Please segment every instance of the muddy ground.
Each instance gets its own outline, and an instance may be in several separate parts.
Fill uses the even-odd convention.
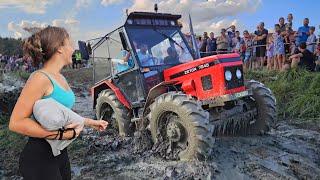
[[[311,130],[307,125],[299,126],[293,125],[287,121],[280,120],[277,125],[271,132],[264,136],[244,137],[228,137],[216,139],[212,154],[209,159],[203,162],[185,162],[167,161],[157,157],[151,147],[148,149],[141,149],[141,143],[135,137],[119,138],[111,129],[100,133],[89,129],[85,129],[82,134],[69,148],[69,154],[72,165],[72,171],[73,179],[320,179],[320,133],[319,129],[314,127]],[[87,89],[89,85],[82,82],[74,81],[72,85],[76,92],[77,96],[76,104],[74,110],[84,116],[94,118],[94,114],[92,110],[91,98]],[[11,155],[8,149],[1,157],[0,172],[0,178],[7,179],[21,179],[17,175],[17,163],[18,151]],[[144,142],[148,145],[147,141]]]
[[[290,125],[282,120],[270,133],[264,136],[244,137],[234,137],[220,138],[216,140],[210,159],[204,162],[184,162],[166,161],[154,155],[153,149],[141,152],[135,147],[135,138],[121,138],[114,136],[112,132],[108,131],[103,133],[98,133],[91,130],[87,130],[77,143],[81,144],[81,150],[75,151],[72,157],[74,179],[320,179],[320,133],[317,131],[303,129]],[[88,97],[78,98],[76,109],[80,114],[89,115],[93,115],[90,109],[83,108],[91,105]]]

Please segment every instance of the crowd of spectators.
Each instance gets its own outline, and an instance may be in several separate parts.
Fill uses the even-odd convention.
[[[309,26],[309,19],[305,18],[303,21],[303,25],[295,30],[293,26],[293,14],[288,14],[286,23],[285,18],[280,17],[278,23],[274,25],[274,33],[269,33],[265,26],[264,22],[260,22],[257,26],[255,31],[251,33],[245,29],[241,34],[234,25],[232,25],[225,29],[221,29],[219,36],[215,37],[213,32],[208,33],[204,32],[202,36],[198,36],[196,39],[198,47],[202,56],[214,55],[215,54],[234,53],[239,53],[241,58],[244,63],[244,68],[256,70],[265,68],[269,70],[279,70],[277,71],[287,70],[291,68],[304,67],[311,71],[318,71],[320,68],[320,42],[319,44],[320,33],[318,40],[315,34],[316,27],[312,26]]]
[[[0,54],[0,71],[4,72],[8,72],[21,71],[32,73],[34,71],[39,68],[39,67],[34,67],[31,62],[33,62],[28,57],[19,55],[15,55],[11,56],[5,55]],[[87,61],[83,61],[80,53],[79,50],[76,50],[74,54],[73,52],[72,58],[73,64],[67,67],[68,68],[77,69],[88,66]],[[41,68],[42,64],[40,64],[40,66]]]
[[[9,56],[0,54],[0,70],[7,72],[17,71],[19,70],[27,72],[32,72],[36,69],[32,66],[31,61],[31,60],[26,57],[21,56],[17,55]]]

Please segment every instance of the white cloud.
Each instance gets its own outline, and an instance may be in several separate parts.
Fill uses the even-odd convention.
[[[205,31],[219,31],[223,27],[225,28],[231,25],[232,22],[236,23],[236,25],[241,24],[238,20],[228,20],[222,19],[232,16],[234,16],[240,13],[249,12],[255,12],[261,4],[261,0],[202,0],[161,0],[157,2],[158,4],[158,12],[181,14],[182,16],[182,22],[184,26],[184,31],[188,31],[188,15],[191,14],[194,25],[198,24],[195,30],[199,33]],[[131,11],[153,11],[155,1],[149,0],[133,0],[133,5],[128,9]]]
[[[30,35],[24,28],[29,28],[34,27],[39,28],[43,28],[47,26],[47,23],[42,23],[35,21],[30,21],[22,20],[20,23],[16,24],[13,22],[9,22],[8,25],[8,30],[12,32],[13,32],[14,38],[22,38],[26,37]]]
[[[119,4],[123,2],[125,0],[101,0],[101,5],[106,6],[112,5],[115,4]]]
[[[76,0],[76,5],[75,5],[77,9],[84,8],[85,8],[91,5],[92,1],[93,0]]]
[[[236,19],[231,20],[229,19],[223,19],[221,20],[212,22],[208,21],[205,21],[201,23],[194,24],[194,29],[196,33],[197,31],[197,35],[202,35],[202,32],[206,31],[207,32],[214,32],[216,36],[219,36],[222,28],[227,28],[231,26],[231,25],[235,25],[238,31],[243,32],[245,29],[245,25],[240,22]]]
[[[79,31],[79,26],[80,22],[78,20],[74,19],[55,19],[51,23],[32,21],[23,20],[19,23],[14,23],[13,21],[9,23],[8,24],[8,30],[13,33],[14,38],[25,38],[31,35],[30,34],[30,33],[25,30],[25,28],[43,28],[48,26],[49,25],[55,26],[62,27],[66,28],[71,34],[74,33],[78,33]]]
[[[55,2],[57,0],[9,0],[11,1],[5,0],[0,0],[0,9],[18,9],[28,13],[37,14],[44,14],[46,11],[47,6]]]
[[[29,21],[23,20],[19,23],[12,22],[8,23],[8,31],[12,33],[14,38],[22,38],[22,39],[30,36],[31,34],[23,29],[26,28],[33,28],[31,27],[39,28],[43,28],[48,26],[49,25],[61,27],[64,27],[68,32],[74,41],[77,47],[77,40],[81,40],[85,41],[90,39],[104,36],[106,34],[118,26],[111,26],[97,30],[92,29],[88,30],[85,31],[80,29],[80,23],[79,21],[75,19],[70,18],[68,19],[56,19],[49,23],[33,21]]]

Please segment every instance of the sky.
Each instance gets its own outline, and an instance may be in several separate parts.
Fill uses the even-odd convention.
[[[220,29],[228,27],[232,24],[236,25],[237,29],[241,31],[246,29],[253,32],[257,24],[262,21],[266,23],[266,28],[272,31],[273,27],[278,21],[279,17],[287,17],[287,13],[293,13],[294,19],[293,27],[296,29],[302,25],[303,18],[308,17],[310,20],[310,25],[315,26],[318,31],[320,23],[320,16],[316,15],[320,5],[320,1],[316,0],[192,0],[110,0],[9,0],[0,0],[0,37],[24,38],[31,35],[22,29],[26,27],[44,27],[51,25],[65,27],[69,32],[74,40],[87,40],[93,38],[102,36],[124,23],[126,8],[129,12],[136,11],[153,11],[153,6],[156,2],[159,8],[159,12],[181,14],[183,18],[181,20],[184,26],[183,31],[188,33],[188,14],[191,14],[194,28],[196,34],[201,34],[205,31],[218,33]]]

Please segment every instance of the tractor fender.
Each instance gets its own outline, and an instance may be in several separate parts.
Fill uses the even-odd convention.
[[[114,85],[111,80],[104,80],[91,88],[91,95],[93,99],[93,106],[94,108],[96,104],[96,100],[100,92],[106,89],[111,89],[115,94],[118,99],[123,105],[129,109],[130,109],[130,104],[119,88]]]
[[[146,102],[143,109],[143,117],[147,116],[145,115],[147,107],[151,105],[154,99],[164,93],[167,92],[167,87],[175,84],[179,82],[180,81],[175,80],[172,80],[168,81],[164,81],[160,83],[152,88],[150,90],[147,97]]]

